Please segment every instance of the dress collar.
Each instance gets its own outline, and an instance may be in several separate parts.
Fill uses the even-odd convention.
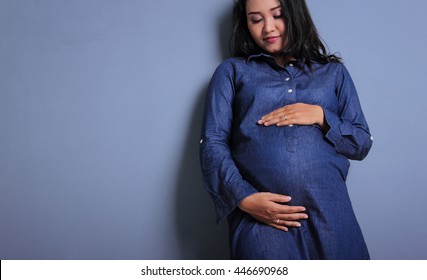
[[[247,58],[247,62],[258,59],[264,59],[268,62],[278,66],[281,67],[281,66],[276,63],[274,57],[271,55],[264,53],[259,53],[257,54],[251,55]],[[303,66],[301,61],[296,59],[295,59],[288,61],[287,65],[291,64]]]

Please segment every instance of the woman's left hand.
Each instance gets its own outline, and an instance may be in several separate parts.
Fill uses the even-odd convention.
[[[264,116],[258,121],[258,124],[266,126],[276,125],[279,126],[306,125],[312,125],[316,124],[320,126],[325,131],[327,125],[324,119],[324,113],[322,108],[318,105],[314,105],[302,103],[295,103],[275,110]]]

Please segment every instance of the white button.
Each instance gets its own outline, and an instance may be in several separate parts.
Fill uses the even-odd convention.
[[[294,91],[292,89],[288,89],[288,93],[292,93]]]
[[[370,137],[371,141],[375,140],[374,139],[373,136]]]
[[[203,139],[200,139],[200,144],[204,143],[203,142]]]
[[[291,63],[289,63],[289,66],[291,67],[295,66]]]
[[[285,80],[285,81],[289,81],[290,79],[288,76]]]

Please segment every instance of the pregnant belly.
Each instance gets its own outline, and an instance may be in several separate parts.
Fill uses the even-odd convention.
[[[325,138],[320,128],[313,126],[295,126],[282,128],[262,129],[256,133],[252,131],[250,135],[245,135],[240,142],[234,143],[233,152],[234,159],[244,179],[260,191],[278,193],[292,196],[295,205],[303,203],[305,205],[314,203],[318,200],[327,197],[334,197],[338,195],[347,193],[345,184],[349,163],[345,157],[336,153],[335,149]]]

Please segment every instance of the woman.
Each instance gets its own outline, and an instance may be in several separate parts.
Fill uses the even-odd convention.
[[[328,54],[318,35],[304,0],[238,0],[234,7],[234,58],[226,59],[215,71],[208,89],[200,148],[200,156],[205,185],[215,204],[218,222],[227,216],[229,224],[231,257],[235,259],[369,259],[369,254],[361,231],[353,211],[345,183],[350,159],[362,160],[371,149],[372,139],[358,99],[355,87],[348,72],[337,56]]]

